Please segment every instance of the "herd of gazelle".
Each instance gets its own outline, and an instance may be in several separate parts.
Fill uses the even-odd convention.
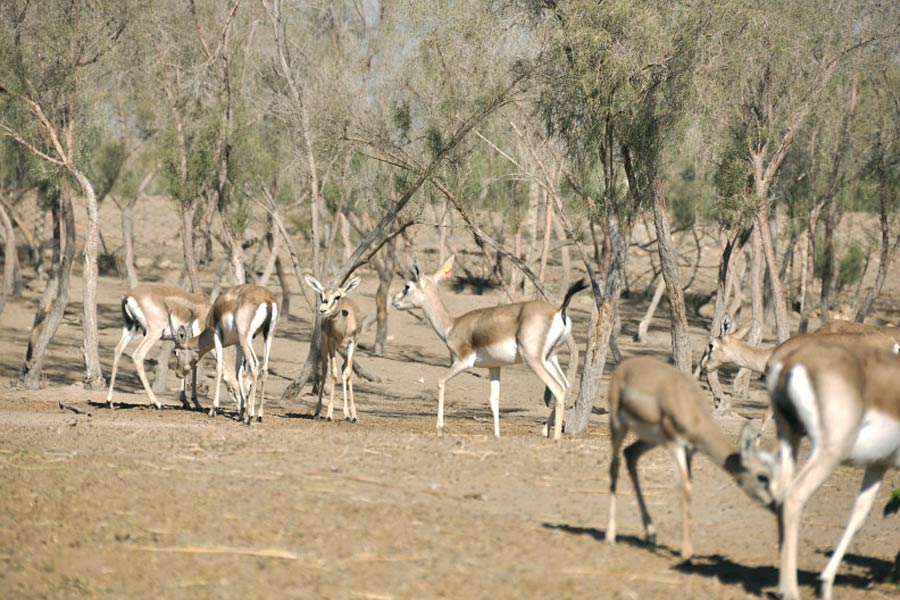
[[[616,542],[616,493],[621,447],[629,430],[638,438],[623,451],[649,542],[655,543],[655,533],[640,487],[637,464],[644,452],[663,445],[673,457],[682,513],[682,557],[692,556],[688,514],[692,454],[699,449],[732,476],[746,493],[778,514],[780,557],[779,594],[785,598],[799,598],[796,570],[800,517],[804,504],[842,462],[866,469],[845,533],[820,577],[822,596],[829,599],[837,568],[853,536],[869,513],[884,473],[900,464],[900,329],[841,322],[830,322],[814,334],[795,336],[777,347],[761,348],[744,343],[726,319],[722,333],[707,346],[700,364],[709,371],[731,364],[764,373],[777,427],[778,448],[775,454],[759,449],[749,426],[745,424],[736,447],[712,420],[703,392],[693,377],[652,358],[628,358],[613,371],[608,395],[612,449],[610,469],[610,517],[605,539]],[[110,404],[119,357],[139,331],[145,335],[133,355],[136,369],[152,403],[161,409],[144,373],[143,360],[152,345],[165,338],[175,341],[181,378],[191,373],[196,384],[196,364],[208,351],[215,350],[217,369],[213,416],[219,408],[219,388],[223,373],[235,396],[242,421],[262,420],[268,364],[279,304],[267,289],[249,284],[230,288],[211,303],[205,297],[164,286],[140,286],[128,292],[122,299],[123,336],[116,348],[107,400]],[[453,256],[435,274],[423,274],[414,260],[410,278],[391,303],[399,310],[419,308],[451,353],[452,367],[438,382],[438,433],[444,432],[444,390],[448,380],[473,367],[489,368],[494,435],[499,436],[500,368],[525,362],[556,400],[544,431],[553,423],[555,439],[560,438],[568,384],[556,354],[572,330],[567,308],[573,295],[587,287],[583,280],[570,287],[560,307],[536,300],[474,310],[453,318],[439,297],[438,285],[452,277]],[[347,349],[341,373],[345,420],[357,422],[352,381],[353,356],[366,317],[348,296],[360,283],[356,276],[343,286],[329,289],[310,275],[305,280],[319,295],[318,314],[322,321],[322,368],[331,378],[327,420],[332,420],[338,349]],[[799,442],[806,435],[811,447],[807,461],[797,469]],[[261,332],[266,343],[261,364],[253,348],[252,339]],[[223,360],[223,349],[236,346],[234,369]],[[259,374],[263,379],[258,412],[254,404]],[[316,416],[320,415],[324,385],[320,385]],[[189,409],[183,382],[180,401]],[[249,371],[249,386],[245,392],[244,373]],[[192,403],[199,408],[194,385]]]

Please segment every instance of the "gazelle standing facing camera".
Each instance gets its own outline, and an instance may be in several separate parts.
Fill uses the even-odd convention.
[[[559,308],[543,300],[535,300],[472,310],[459,317],[451,316],[439,296],[438,283],[451,278],[454,259],[452,255],[437,272],[431,275],[423,275],[416,260],[413,261],[411,277],[393,299],[392,304],[398,310],[421,308],[432,327],[450,351],[452,362],[449,372],[438,380],[438,409],[437,430],[440,435],[444,430],[444,394],[446,382],[466,370],[475,367],[488,368],[491,382],[490,399],[495,436],[500,437],[499,416],[500,367],[524,362],[541,380],[557,400],[550,417],[555,415],[554,439],[560,439],[568,383],[555,354],[571,332],[571,321],[566,312],[573,295],[589,286],[583,279],[571,286]]]
[[[331,375],[328,407],[325,419],[330,422],[333,417],[334,390],[338,374],[336,356],[338,349],[346,346],[346,356],[341,373],[343,400],[343,412],[345,420],[354,423],[358,421],[353,392],[352,372],[353,358],[359,336],[363,329],[364,315],[356,303],[347,297],[360,284],[360,278],[356,275],[343,287],[328,289],[309,273],[305,278],[306,283],[317,292],[319,299],[318,316],[322,319],[321,329],[322,335],[321,358],[323,366],[323,373]],[[320,382],[315,417],[319,418],[321,410],[324,382]],[[349,413],[348,410],[348,391],[349,393]]]

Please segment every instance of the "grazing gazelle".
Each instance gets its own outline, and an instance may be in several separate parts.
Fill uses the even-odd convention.
[[[750,427],[747,423],[741,433],[738,449],[715,423],[707,408],[708,404],[698,383],[690,375],[655,359],[641,357],[624,360],[613,373],[609,391],[609,420],[611,433],[612,455],[610,466],[610,510],[606,541],[612,545],[616,538],[616,488],[619,469],[621,447],[629,430],[639,438],[625,449],[626,464],[633,484],[648,542],[655,545],[655,532],[643,498],[638,477],[637,462],[642,455],[656,446],[665,446],[675,461],[676,480],[680,493],[682,520],[681,558],[688,559],[693,554],[689,531],[688,507],[691,483],[691,458],[695,449],[702,451],[715,463],[728,472],[749,495],[766,505],[772,505],[774,501],[768,486],[775,467],[773,455],[755,448]]]
[[[133,360],[139,377],[152,404],[158,409],[163,408],[148,383],[143,364],[146,354],[157,341],[166,338],[174,341],[180,329],[189,328],[191,336],[200,334],[197,319],[202,323],[212,305],[206,297],[163,285],[140,285],[124,293],[121,303],[123,323],[122,337],[115,349],[112,369],[107,396],[108,406],[113,407],[112,397],[119,360],[130,342],[139,332],[143,332],[143,338],[133,353]],[[192,369],[192,389],[191,398],[195,407],[201,409],[196,396],[196,369]],[[183,377],[180,399],[184,407],[190,409],[185,392],[186,379]]]
[[[450,279],[454,259],[452,255],[434,275],[422,275],[417,262],[413,261],[411,278],[394,297],[392,303],[395,308],[401,310],[421,308],[426,318],[450,351],[452,362],[449,372],[438,380],[438,407],[437,430],[442,435],[444,428],[444,392],[447,381],[466,370],[475,367],[489,368],[490,378],[490,404],[493,415],[494,435],[500,437],[499,420],[500,368],[523,362],[536,374],[555,397],[556,404],[551,415],[555,415],[554,439],[560,439],[568,383],[555,355],[570,333],[572,324],[566,312],[572,296],[588,286],[582,279],[571,286],[559,308],[541,299],[473,310],[458,317],[451,316],[439,296],[438,283]]]
[[[210,411],[210,416],[216,416],[220,406],[220,386],[223,370],[223,348],[232,345],[236,347],[235,369],[239,379],[229,382],[233,390],[236,387],[240,419],[249,424],[255,416],[258,422],[262,422],[269,358],[278,312],[278,305],[274,295],[266,288],[253,284],[241,284],[222,292],[215,301],[205,320],[205,327],[200,334],[183,340],[179,339],[178,357],[180,374],[184,376],[208,351],[215,350],[217,366],[214,406]],[[261,366],[253,347],[252,340],[260,331],[264,336],[264,352]],[[251,377],[249,392],[245,393],[242,383],[242,368],[245,362]],[[261,367],[262,372],[262,386],[258,413],[255,404],[255,395]]]
[[[356,303],[347,296],[360,284],[360,277],[354,276],[345,286],[327,290],[313,275],[306,274],[305,279],[306,283],[317,292],[320,301],[318,312],[321,322],[322,344],[321,348],[322,374],[330,374],[329,403],[325,419],[330,422],[333,417],[334,390],[338,374],[336,356],[337,350],[346,346],[346,357],[341,372],[344,420],[355,423],[357,419],[353,390],[352,374],[353,358],[359,336],[363,329],[364,315]],[[314,418],[319,418],[322,406],[324,381],[318,387],[318,400]],[[348,387],[349,389],[349,413],[348,410]]]
[[[855,532],[860,528],[871,508],[885,472],[890,468],[900,468],[900,357],[886,350],[851,344],[819,341],[815,344],[804,345],[770,363],[766,381],[775,410],[780,460],[779,473],[768,485],[778,504],[780,553],[779,592],[782,598],[798,599],[797,561],[799,530],[803,506],[842,462],[864,467],[863,482],[854,504],[849,521],[837,547],[819,577],[821,597],[831,599],[834,576]],[[804,434],[809,438],[811,447],[808,460],[794,476],[798,446]]]
[[[900,352],[900,334],[896,327],[882,327],[842,320],[828,321],[813,333],[797,335],[787,339],[780,345],[765,347],[754,346],[741,340],[748,330],[748,325],[737,332],[733,331],[733,322],[727,317],[723,319],[722,334],[710,342],[701,359],[701,368],[705,371],[714,371],[725,365],[731,364],[760,373],[766,372],[766,368],[772,358],[789,353],[804,344],[820,341],[841,341],[848,340],[868,346],[885,348]],[[773,415],[773,409],[770,403],[762,419],[757,440],[758,444]]]

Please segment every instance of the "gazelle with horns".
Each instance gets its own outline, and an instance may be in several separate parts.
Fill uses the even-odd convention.
[[[793,352],[773,358],[765,377],[775,412],[780,458],[777,475],[767,486],[776,499],[779,521],[780,566],[779,573],[779,592],[782,598],[799,599],[797,572],[798,537],[802,511],[805,504],[842,462],[865,468],[861,488],[854,503],[848,524],[833,554],[819,577],[821,596],[827,600],[831,598],[835,574],[854,534],[860,528],[872,506],[884,474],[891,468],[900,468],[900,357],[883,349],[844,343],[819,341],[801,346]],[[805,464],[794,474],[799,443],[804,435],[810,439],[811,451]]]
[[[344,420],[354,423],[358,422],[354,398],[352,376],[353,358],[358,338],[364,327],[364,315],[356,303],[347,296],[359,286],[360,278],[355,276],[344,286],[331,289],[327,288],[311,275],[307,274],[304,281],[317,292],[319,299],[318,315],[321,319],[322,344],[321,349],[322,372],[330,375],[329,403],[325,419],[330,422],[333,417],[334,390],[338,374],[336,356],[338,349],[346,347],[346,357],[341,372]],[[315,415],[317,419],[321,413],[324,382],[318,386],[318,399]],[[349,392],[349,412],[348,409],[348,390]]]
[[[131,341],[140,331],[144,335],[132,356],[138,375],[151,402],[158,410],[162,408],[147,379],[143,364],[146,355],[156,342],[162,339],[176,340],[179,331],[189,331],[191,336],[200,334],[197,318],[202,323],[212,305],[206,297],[176,288],[162,285],[140,285],[124,293],[121,303],[123,323],[122,337],[116,347],[107,396],[107,404],[113,408],[112,399],[118,364],[121,356]],[[192,369],[192,388],[191,399],[196,409],[201,410],[196,393],[196,369]],[[180,399],[185,408],[190,409],[186,396],[186,379],[183,377]]]
[[[561,305],[557,307],[541,299],[473,310],[458,317],[451,316],[439,296],[438,284],[451,278],[454,259],[452,255],[438,271],[431,275],[422,275],[417,260],[413,261],[411,277],[402,289],[394,297],[392,303],[397,310],[421,308],[432,327],[450,351],[452,362],[449,372],[438,380],[438,409],[437,428],[440,435],[444,430],[444,395],[446,383],[455,376],[472,367],[488,368],[490,376],[490,404],[493,415],[494,435],[500,437],[499,420],[500,373],[501,367],[524,362],[548,388],[556,400],[551,416],[555,415],[554,438],[560,439],[568,383],[555,354],[570,334],[572,323],[566,312],[573,295],[587,287],[587,283],[581,279],[570,287]]]
[[[745,425],[741,433],[739,447],[735,446],[719,428],[708,411],[708,403],[699,385],[691,376],[655,359],[641,357],[627,359],[616,368],[612,376],[608,395],[612,451],[610,470],[610,510],[606,541],[614,545],[616,538],[616,490],[620,461],[621,447],[630,429],[639,438],[626,448],[624,453],[649,543],[655,544],[655,532],[643,498],[638,476],[637,463],[643,454],[657,446],[664,446],[672,455],[676,468],[676,479],[680,493],[682,517],[682,558],[687,559],[692,555],[688,510],[691,482],[691,458],[695,449],[701,450],[715,463],[727,471],[750,496],[769,506],[775,500],[767,486],[773,475],[775,460],[772,454],[756,449],[749,424]]]
[[[258,422],[262,422],[269,359],[278,313],[278,305],[274,295],[266,288],[253,284],[241,284],[222,292],[215,301],[205,320],[205,327],[200,334],[186,339],[178,339],[179,372],[183,377],[208,351],[215,350],[217,366],[214,405],[209,416],[216,416],[220,406],[220,387],[223,370],[223,348],[234,345],[236,349],[236,368],[238,379],[229,381],[230,386],[238,391],[236,395],[240,417],[248,425],[255,416]],[[251,341],[260,331],[264,338],[264,352],[261,366]],[[243,375],[242,369],[245,363],[251,378],[249,390],[245,393],[242,383]],[[255,407],[255,393],[261,371],[262,377],[259,410]]]

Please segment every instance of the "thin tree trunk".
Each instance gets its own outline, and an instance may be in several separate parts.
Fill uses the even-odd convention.
[[[763,272],[765,267],[764,262],[762,237],[760,233],[760,227],[758,223],[753,226],[751,237],[751,243],[752,253],[751,257],[750,278],[751,312],[750,343],[756,345],[761,344],[765,317],[764,302]],[[741,368],[735,377],[733,385],[733,392],[735,397],[742,397],[747,395],[749,391],[749,380],[751,372],[745,368]],[[727,409],[722,408],[721,413]]]
[[[135,265],[135,258],[132,214],[134,206],[134,201],[127,201],[122,204],[121,213],[121,223],[123,235],[124,257],[124,265],[129,288],[135,288],[138,284],[138,277]]]
[[[863,322],[865,318],[872,309],[885,283],[889,268],[900,247],[900,234],[891,246],[890,239],[890,221],[887,206],[888,199],[884,191],[880,196],[880,212],[881,242],[878,268],[874,284],[868,291],[855,316],[856,322]]]
[[[375,295],[377,326],[373,354],[377,356],[383,356],[388,334],[388,301],[396,263],[395,250],[395,241],[391,240],[377,261],[373,261],[379,277],[379,285]]]
[[[653,198],[654,219],[657,238],[657,245],[662,272],[666,287],[671,323],[672,350],[676,367],[687,373],[691,373],[692,364],[690,344],[688,334],[686,313],[681,281],[677,265],[677,254],[672,239],[665,198],[662,192],[660,181],[654,181]]]
[[[244,256],[243,249],[233,229],[226,220],[226,216],[219,210],[219,216],[223,232],[223,240],[229,255],[230,262],[234,276],[234,281],[235,285],[246,283],[246,274],[244,266]]]
[[[99,250],[100,216],[96,195],[93,186],[85,175],[79,171],[73,170],[74,175],[78,181],[84,195],[88,217],[88,225],[84,244],[83,259],[83,352],[85,371],[84,386],[88,389],[99,390],[105,388],[105,382],[100,365],[99,356],[98,325],[96,291],[98,279],[97,257]]]
[[[191,292],[196,293],[201,293],[201,288],[199,277],[198,266],[194,246],[193,225],[193,221],[196,210],[196,202],[192,201],[190,204],[181,208],[182,224],[182,242],[184,258],[184,263],[187,273]]]
[[[559,294],[563,295],[570,285],[571,277],[571,260],[567,237],[563,228],[558,219],[554,219],[554,227],[557,239],[562,245],[560,250],[561,254],[561,263],[562,271],[560,277],[559,290]]]
[[[2,289],[0,289],[0,315],[2,315],[6,302],[15,290],[17,263],[17,250],[15,232],[11,221],[2,203],[0,203],[0,226],[2,226],[4,242],[4,264]]]
[[[790,328],[784,292],[775,255],[773,240],[770,234],[770,226],[767,202],[761,197],[760,207],[756,215],[764,256],[768,271],[771,295],[775,311],[776,335],[778,343],[785,341],[790,335]]]
[[[806,254],[805,261],[802,267],[804,269],[802,278],[805,282],[805,286],[802,285],[803,289],[803,297],[801,305],[801,312],[799,326],[799,333],[803,334],[808,331],[809,322],[809,318],[812,308],[813,293],[812,293],[815,269],[815,256],[816,252],[815,247],[815,236],[818,218],[823,205],[821,203],[816,205],[811,209],[808,220],[807,229],[807,235]]]
[[[834,236],[837,225],[837,213],[836,204],[833,199],[828,203],[824,221],[823,252],[822,281],[820,299],[821,321],[826,321],[830,319],[831,299],[835,273],[835,263],[836,245]]]
[[[75,251],[75,231],[74,214],[69,186],[63,175],[58,207],[53,208],[53,254],[51,272],[35,316],[23,364],[18,380],[19,384],[30,389],[37,389],[41,387],[43,362],[48,348],[59,326],[68,301],[68,294]]]
[[[541,282],[545,283],[546,269],[550,251],[550,244],[554,219],[553,216],[553,207],[548,198],[544,203],[545,207],[544,231],[540,264],[538,275]]]
[[[664,279],[660,278],[655,289],[653,296],[646,312],[638,327],[638,331],[635,340],[638,343],[643,343],[653,318],[663,294],[666,290],[666,283]]]

